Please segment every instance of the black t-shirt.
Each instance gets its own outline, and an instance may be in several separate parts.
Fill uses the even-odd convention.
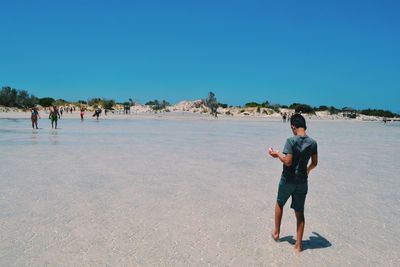
[[[294,136],[287,139],[283,152],[285,154],[292,154],[293,158],[291,167],[284,166],[281,178],[290,183],[303,183],[307,182],[308,175],[307,172],[307,166],[311,156],[317,154],[317,142],[313,139],[307,136]]]

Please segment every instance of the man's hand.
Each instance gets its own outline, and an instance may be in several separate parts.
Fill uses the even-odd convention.
[[[312,169],[313,170],[318,164],[318,154],[315,154],[311,156],[311,162],[307,169],[307,175],[309,175]]]
[[[269,148],[268,151],[269,155],[274,158],[279,158],[280,161],[286,166],[290,167],[292,164],[292,158],[293,158],[292,154],[288,154],[286,155],[282,154],[278,151],[273,149],[274,148]]]
[[[268,151],[269,155],[274,158],[280,157],[279,156],[279,151],[274,150],[273,148],[269,148]]]

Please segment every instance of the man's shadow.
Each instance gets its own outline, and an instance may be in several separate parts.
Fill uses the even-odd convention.
[[[303,240],[302,243],[302,250],[304,251],[308,249],[321,249],[331,247],[332,245],[328,240],[319,234],[315,232],[312,234],[316,236],[311,236],[310,235],[309,240]],[[293,237],[294,236],[285,236],[287,237],[280,238],[279,241],[282,242],[287,242],[291,244],[292,245],[294,245],[296,241]]]

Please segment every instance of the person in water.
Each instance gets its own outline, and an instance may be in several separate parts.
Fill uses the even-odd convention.
[[[62,118],[61,117],[57,107],[55,106],[54,105],[52,109],[50,109],[49,119],[51,120],[52,129],[53,128],[57,129],[57,123],[58,119]]]
[[[85,109],[83,107],[80,109],[80,113],[81,121],[85,120],[84,119],[84,113]]]
[[[304,213],[304,207],[307,191],[308,193],[308,177],[310,172],[318,165],[317,142],[306,134],[306,122],[304,118],[301,114],[294,114],[290,120],[291,128],[294,135],[293,137],[288,138],[284,147],[283,153],[270,148],[268,154],[274,158],[278,158],[283,164],[283,170],[279,184],[277,199],[275,206],[275,228],[271,234],[274,241],[279,241],[280,229],[284,205],[290,196],[292,199],[291,208],[294,209],[297,222],[297,237],[295,245],[295,250],[300,253],[302,249],[302,239],[304,231],[305,222]],[[307,164],[311,158],[311,164]]]
[[[100,108],[96,108],[96,109],[93,115],[92,116],[92,117],[96,117],[97,121],[98,120],[100,115],[102,111]]]
[[[285,111],[282,115],[283,122],[285,123],[287,118],[287,114]]]
[[[40,118],[40,116],[36,107],[33,107],[31,110],[31,116],[32,126],[33,130],[34,128],[38,129],[38,125],[37,124],[38,118]]]

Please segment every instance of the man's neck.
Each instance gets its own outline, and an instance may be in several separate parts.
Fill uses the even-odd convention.
[[[298,136],[302,137],[306,136],[306,133],[304,128],[297,128],[296,131],[296,136]]]

